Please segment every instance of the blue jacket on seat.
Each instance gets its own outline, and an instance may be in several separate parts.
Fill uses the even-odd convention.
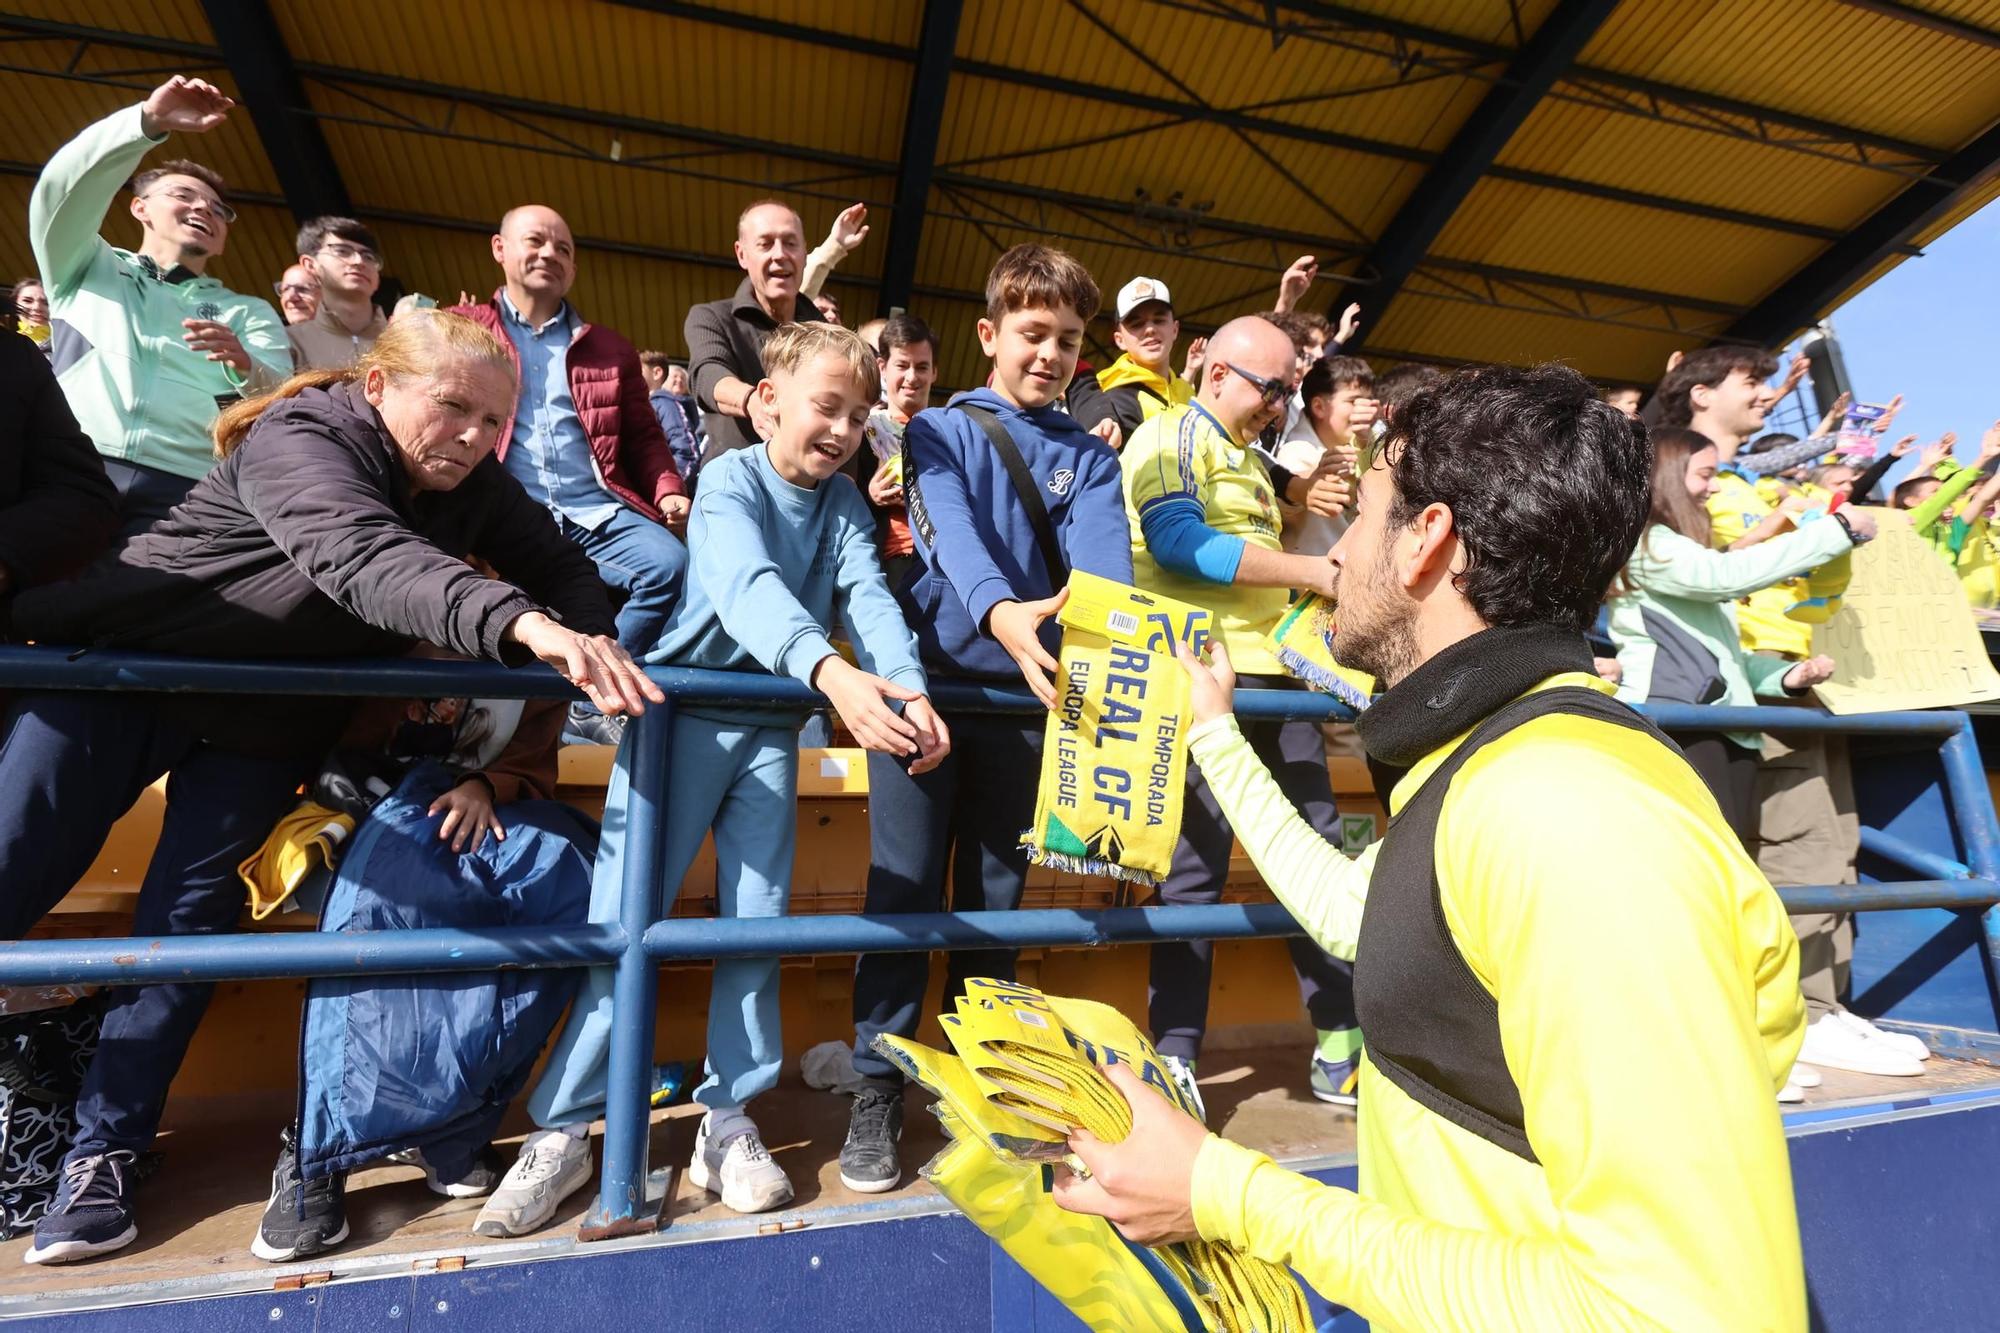
[[[576,970],[511,969],[446,975],[325,978],[309,982],[302,1033],[298,1161],[308,1179],[351,1170],[406,1148],[419,1147],[444,1181],[465,1175],[531,1071],[540,1049],[567,1007],[581,974]],[[436,836],[438,820],[425,811],[455,778],[439,764],[426,763],[413,770],[365,819],[350,842],[323,911],[322,930],[354,932],[443,927],[470,929],[581,924],[585,920],[598,830],[587,818],[557,801],[517,801],[498,807],[507,840],[487,839],[479,852],[455,853]]]

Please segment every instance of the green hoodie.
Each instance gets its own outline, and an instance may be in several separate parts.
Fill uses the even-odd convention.
[[[110,245],[97,234],[108,211],[146,153],[164,141],[143,133],[140,106],[134,104],[92,125],[54,154],[35,185],[30,204],[30,239],[56,328],[53,362],[67,400],[101,455],[185,477],[202,477],[214,461],[209,432],[222,403],[236,399],[243,388],[273,385],[292,371],[284,323],[267,301],[230,291],[211,276],[182,276],[180,281],[163,281],[149,260]],[[247,380],[183,342],[183,319],[214,319],[234,329],[253,363]]]

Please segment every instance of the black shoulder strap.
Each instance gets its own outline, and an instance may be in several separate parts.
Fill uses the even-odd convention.
[[[961,403],[956,406],[980,425],[993,445],[1007,471],[1018,497],[1026,510],[1053,588],[1060,589],[1067,583],[1069,570],[1047,509],[1034,478],[1011,435],[991,409],[975,404]]]

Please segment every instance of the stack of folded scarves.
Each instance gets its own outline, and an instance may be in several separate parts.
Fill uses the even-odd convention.
[[[940,1099],[935,1109],[950,1142],[922,1174],[1092,1330],[1168,1329],[1202,1333],[1306,1333],[1314,1327],[1298,1282],[1284,1268],[1199,1239],[1155,1248],[1132,1245],[1104,1219],[1064,1212],[1050,1193],[1054,1165],[1082,1168],[1067,1149],[1067,1135],[1080,1128],[1107,1143],[1121,1142],[1131,1131],[1130,1104],[1100,1069],[1120,1062],[1182,1109],[1200,1114],[1191,1092],[1180,1087],[1145,1037],[1115,1009],[1093,1002],[1049,995],[1016,983],[974,978],[952,1014],[939,1016],[954,1055],[894,1036],[877,1037],[876,1049]]]

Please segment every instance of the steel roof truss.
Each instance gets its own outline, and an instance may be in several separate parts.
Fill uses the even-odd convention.
[[[265,0],[202,0],[202,5],[242,101],[291,211],[299,222],[322,215],[348,215],[352,204],[338,165],[317,121],[303,111],[305,100],[298,73],[275,18]]]
[[[1157,129],[1199,120],[1210,123],[1232,122],[1278,137],[1425,164],[1435,156],[1425,151],[1234,111],[1200,108],[1162,99],[970,61],[954,61],[955,71],[1084,98],[1149,109],[1165,117]],[[0,27],[13,27],[31,38],[76,37],[80,40],[164,52],[213,66],[220,58],[213,48],[167,38],[111,31],[23,16],[0,14]],[[892,59],[914,58],[905,48],[830,34],[744,15],[679,5],[645,4],[619,0],[639,8],[766,33]],[[1622,202],[1693,216],[1711,216],[1713,211],[1677,198],[1620,190]],[[1610,187],[1544,173],[1533,173],[1536,186],[1603,198]],[[1800,234],[1798,224],[1741,210],[1731,210],[1727,221]],[[1495,54],[1462,59],[1448,71],[1480,78],[1477,66],[1507,57],[1505,48],[1494,48]],[[893,173],[893,164],[841,162],[868,175]],[[1630,102],[1600,97],[1589,103],[1612,111],[1633,111]],[[1859,154],[1842,160],[1887,171],[1894,168]],[[369,77],[361,72],[314,67],[303,71],[336,78],[342,73]],[[762,151],[797,157],[800,151],[788,145],[767,145]],[[1234,13],[1218,3],[1198,11],[1226,18]],[[1775,147],[1796,146],[1785,141],[1735,134]],[[1197,8],[1180,0],[1153,0],[1176,8]],[[817,155],[803,159],[830,166]],[[50,75],[51,69],[34,69],[25,72]],[[1697,125],[1721,132],[1720,124]]]

